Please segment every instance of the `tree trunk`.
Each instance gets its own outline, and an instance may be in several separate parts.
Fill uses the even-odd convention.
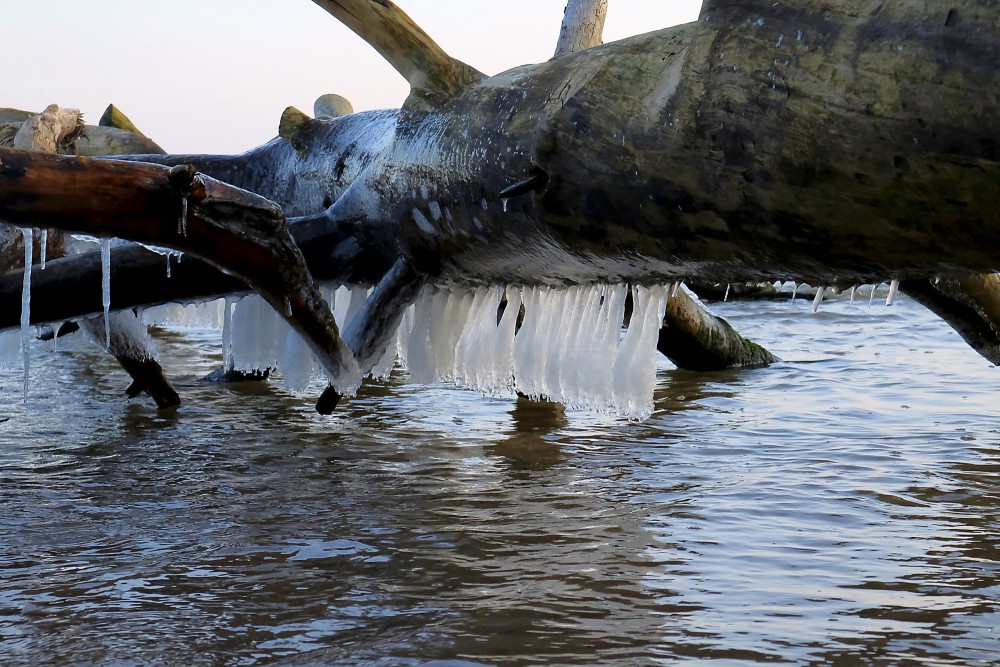
[[[360,113],[323,122],[290,115],[279,140],[238,157],[142,157],[168,164],[196,164],[201,171],[274,200],[290,215],[313,215],[310,225],[328,228],[338,247],[387,267],[401,260],[433,283],[563,285],[595,282],[649,284],[679,281],[734,282],[791,279],[821,286],[990,272],[1000,266],[1000,14],[992,4],[930,0],[815,2],[795,5],[708,1],[698,22],[581,51],[481,80],[476,71],[447,57],[391,3],[372,0],[316,0],[373,44],[411,83],[412,95],[402,110]],[[0,217],[16,215],[26,193],[14,186],[0,202]],[[0,152],[2,181],[18,180],[17,156]],[[127,231],[128,200],[107,216]],[[67,204],[61,192],[49,191],[55,209]]]

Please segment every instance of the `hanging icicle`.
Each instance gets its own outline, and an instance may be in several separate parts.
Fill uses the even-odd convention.
[[[43,271],[46,267],[47,241],[48,234],[47,228],[41,228],[40,231],[40,252],[39,250],[40,267]]]
[[[33,231],[30,227],[22,229],[24,248],[24,268],[22,284],[20,331],[21,350],[23,363],[23,400],[27,404],[28,396],[30,369],[30,347],[31,339],[30,306],[31,273],[33,258]]]
[[[889,292],[886,301],[885,306],[892,306],[894,302],[898,289],[899,283],[899,279],[892,279],[890,283]]]
[[[110,301],[111,272],[110,267],[110,254],[112,239],[106,238],[100,240],[101,254],[102,276],[102,303],[104,319],[105,333],[105,347],[110,349],[110,321],[109,317]]]
[[[826,289],[825,287],[818,287],[814,299],[812,303],[812,312],[817,313],[821,303]]]

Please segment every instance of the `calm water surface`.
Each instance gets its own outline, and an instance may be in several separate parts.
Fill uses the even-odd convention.
[[[1000,665],[1000,372],[971,352],[947,327],[905,298],[890,308],[838,301],[812,316],[805,302],[717,304],[716,311],[787,361],[765,369],[692,375],[661,364],[654,417],[639,425],[539,404],[487,398],[444,386],[413,386],[402,371],[325,419],[312,411],[313,396],[291,396],[277,385],[205,385],[196,380],[218,364],[218,333],[175,329],[160,337],[164,363],[186,402],[174,415],[120,397],[128,378],[83,340],[36,346],[28,403],[22,403],[20,370],[0,374],[0,476],[0,665],[448,665],[857,664]]]

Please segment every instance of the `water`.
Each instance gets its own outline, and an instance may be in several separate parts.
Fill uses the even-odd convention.
[[[0,375],[0,566],[0,663],[7,665],[514,665],[832,664],[995,664],[1000,650],[1000,422],[996,415],[998,371],[967,349],[950,330],[903,296],[890,308],[851,305],[847,297],[827,299],[815,316],[804,301],[713,305],[740,330],[787,360],[766,369],[703,374],[680,372],[660,364],[653,417],[639,425],[542,404],[514,403],[447,387],[411,385],[398,371],[385,383],[371,384],[328,419],[313,413],[311,396],[287,394],[280,384],[203,385],[195,380],[221,363],[219,331],[175,330],[160,334],[161,359],[186,402],[177,412],[158,414],[148,402],[121,398],[127,379],[108,356],[76,339],[36,346],[29,403],[22,404],[18,368]]]

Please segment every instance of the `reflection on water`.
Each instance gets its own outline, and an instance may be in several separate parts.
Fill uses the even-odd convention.
[[[217,332],[181,331],[163,337],[164,364],[187,402],[172,414],[119,398],[127,381],[108,359],[77,341],[36,349],[29,401],[22,403],[19,369],[0,374],[0,521],[0,663],[7,665],[537,665],[785,662],[791,664],[926,663],[993,664],[1000,650],[1000,439],[995,407],[997,371],[966,349],[947,328],[907,300],[889,309],[833,302],[814,316],[800,303],[719,304],[721,315],[787,361],[765,369],[703,375],[661,368],[653,418],[635,425],[546,404],[493,399],[443,386],[413,387],[402,373],[369,388],[329,419],[314,414],[311,396],[293,396],[270,384],[209,385],[196,380],[217,365]]]

